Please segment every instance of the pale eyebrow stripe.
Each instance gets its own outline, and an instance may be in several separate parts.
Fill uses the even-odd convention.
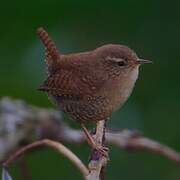
[[[121,62],[125,60],[121,58],[117,58],[108,56],[107,59],[114,62]]]

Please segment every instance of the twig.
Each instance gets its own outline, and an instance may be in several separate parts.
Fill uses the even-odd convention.
[[[159,143],[155,141],[148,138],[144,137],[141,135],[136,133],[129,130],[124,130],[121,132],[117,132],[107,133],[106,140],[107,138],[107,142],[115,145],[126,150],[135,150],[136,152],[139,151],[148,151],[165,157],[180,164],[180,154],[171,148],[165,145]]]
[[[26,143],[31,143],[40,139],[45,138],[49,138],[63,142],[70,143],[80,144],[85,142],[85,138],[83,133],[79,130],[73,129],[63,122],[61,115],[57,111],[50,109],[40,108],[26,104],[23,100],[13,100],[9,98],[2,98],[0,101],[0,156],[0,160],[1,160],[8,156],[12,152],[16,149],[20,147],[20,143],[23,139]],[[156,153],[180,164],[180,154],[167,146],[161,144],[155,141],[137,134],[129,130],[123,130],[125,131],[112,132],[106,132],[106,143],[115,145],[120,148],[127,150],[147,151]]]
[[[89,167],[90,172],[88,176],[87,175],[87,180],[100,180],[100,174],[102,167],[104,167],[106,165],[107,161],[107,157],[105,157],[101,155],[95,150],[94,150],[92,155],[91,160],[88,167]],[[104,120],[102,121],[97,122],[96,131],[96,135],[95,133],[94,138],[97,144],[102,146],[103,145],[103,141],[104,131],[105,122]]]
[[[26,146],[20,149],[11,155],[3,164],[4,166],[8,166],[11,163],[21,155],[27,151],[33,148],[44,145],[47,146],[48,146],[56,150],[60,153],[64,155],[66,157],[79,169],[82,174],[84,178],[88,175],[89,171],[79,158],[67,148],[65,146],[58,142],[53,141],[48,139],[44,139],[44,140],[37,141]]]

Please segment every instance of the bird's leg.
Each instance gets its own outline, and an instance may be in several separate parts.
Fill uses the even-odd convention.
[[[107,158],[108,154],[108,148],[104,147],[101,145],[97,144],[87,129],[84,124],[81,123],[81,127],[83,130],[87,138],[87,141],[90,146],[94,149],[95,149],[104,156],[106,156]]]

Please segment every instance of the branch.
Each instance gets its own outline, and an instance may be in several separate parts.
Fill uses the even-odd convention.
[[[159,143],[155,141],[148,138],[144,137],[141,135],[136,133],[129,130],[125,130],[121,132],[117,132],[107,133],[107,142],[108,142],[126,150],[130,150],[141,151],[143,150],[158,154],[178,163],[179,165],[180,163],[180,154],[171,148],[165,145]]]
[[[107,161],[107,157],[105,157],[100,154],[95,150],[94,149],[91,156],[91,160],[88,167],[89,167],[89,171],[90,171],[89,175],[87,176],[87,180],[100,180],[100,174],[103,167],[106,166]],[[98,145],[103,146],[103,142],[105,126],[105,120],[97,122],[96,130],[96,134],[93,136],[95,141]]]
[[[85,179],[88,174],[89,174],[89,171],[79,158],[67,148],[62,144],[58,142],[53,141],[48,139],[44,139],[44,140],[37,141],[28,145],[25,146],[18,150],[9,157],[3,164],[3,166],[7,167],[10,164],[20,156],[27,151],[36,147],[41,146],[43,145],[48,146],[56,150],[61,154],[62,154],[70,160],[79,170],[82,174]]]
[[[18,100],[13,100],[9,98],[2,98],[0,101],[0,135],[0,160],[1,160],[8,156],[12,152],[20,147],[22,143],[28,144],[41,139],[48,138],[59,141],[67,143],[71,143],[80,144],[85,142],[85,138],[83,133],[79,130],[73,129],[71,128],[63,122],[61,115],[59,112],[52,109],[44,108],[40,108],[26,104],[24,101]],[[112,144],[126,150],[147,151],[155,153],[165,157],[180,164],[180,154],[175,151],[167,146],[161,144],[155,141],[128,130],[116,132],[106,132],[106,141],[108,144]]]

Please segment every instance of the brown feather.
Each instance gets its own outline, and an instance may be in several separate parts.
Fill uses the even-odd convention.
[[[138,70],[139,66],[137,63],[138,58],[135,52],[126,46],[109,44],[88,52],[64,55],[60,55],[54,44],[45,31],[41,28],[37,31],[46,49],[46,55],[49,72],[49,76],[39,89],[46,92],[47,92],[50,98],[56,105],[73,119],[81,123],[90,121],[89,122],[102,120],[110,117],[112,113],[126,101],[132,90],[138,76]],[[121,66],[119,62],[120,59],[124,62]]]
[[[53,95],[57,96],[77,97],[81,99],[84,99],[93,93],[98,92],[102,86],[102,85],[105,81],[101,78],[97,79],[97,76],[95,82],[95,78],[92,77],[92,75],[87,73],[87,74],[82,75],[81,73],[75,70],[69,70],[59,69],[56,74],[50,75],[49,76],[41,86],[39,89],[40,90],[45,91]]]
[[[41,27],[39,29],[38,27],[37,33],[45,47],[46,51],[45,57],[47,66],[48,66],[48,71],[52,72],[58,59],[60,59],[60,54],[56,47],[54,43],[51,39],[46,31]]]

